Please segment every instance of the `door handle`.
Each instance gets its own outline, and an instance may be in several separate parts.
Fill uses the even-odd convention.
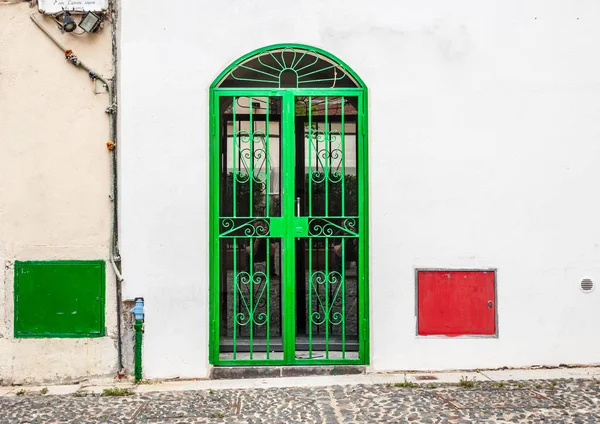
[[[299,197],[297,197],[296,200],[296,217],[300,217],[300,202],[301,198]]]

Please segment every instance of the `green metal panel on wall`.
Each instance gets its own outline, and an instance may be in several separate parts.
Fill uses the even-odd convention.
[[[14,334],[16,338],[84,337],[100,337],[105,335],[104,315],[105,311],[105,262],[101,260],[92,261],[15,261],[14,322]]]

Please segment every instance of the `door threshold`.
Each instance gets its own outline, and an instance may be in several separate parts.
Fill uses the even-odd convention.
[[[347,375],[366,374],[366,365],[332,365],[306,366],[242,366],[228,367],[216,366],[212,367],[210,379],[246,379],[269,378],[294,377],[315,376],[326,376]]]

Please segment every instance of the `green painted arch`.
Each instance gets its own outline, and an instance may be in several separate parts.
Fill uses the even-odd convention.
[[[213,82],[210,87],[211,91],[215,89],[220,89],[219,84],[223,82],[230,73],[240,65],[250,60],[263,54],[274,50],[291,49],[299,49],[319,54],[328,60],[338,65],[357,83],[358,87],[366,90],[366,84],[354,70],[343,61],[336,56],[322,49],[310,45],[291,43],[282,43],[261,47],[242,56],[233,62],[222,71]],[[313,88],[306,87],[306,89],[311,89]]]

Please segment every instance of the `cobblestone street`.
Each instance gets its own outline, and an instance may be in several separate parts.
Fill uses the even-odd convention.
[[[324,387],[231,389],[138,393],[127,396],[113,397],[83,392],[59,396],[30,391],[0,398],[0,423],[203,423],[216,422],[239,423],[362,423],[385,422],[444,423],[508,423],[600,423],[600,383],[596,380],[544,380],[513,382],[477,382],[469,388],[471,382],[455,385],[429,383],[415,387],[401,380],[394,384],[329,386]]]

